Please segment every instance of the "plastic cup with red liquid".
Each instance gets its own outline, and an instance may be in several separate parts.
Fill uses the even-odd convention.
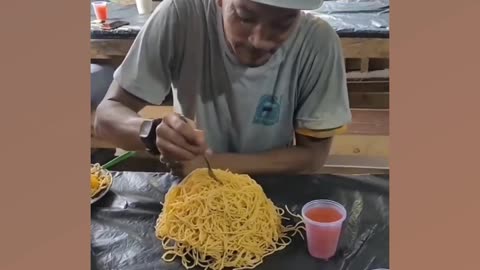
[[[108,17],[107,6],[108,3],[105,1],[93,1],[92,4],[97,20],[102,21],[106,21]]]
[[[346,209],[340,204],[334,201],[328,200],[314,200],[304,205],[302,209],[302,215],[305,225],[308,250],[311,256],[320,259],[327,260],[334,256],[336,252],[342,228],[343,223],[347,215]]]

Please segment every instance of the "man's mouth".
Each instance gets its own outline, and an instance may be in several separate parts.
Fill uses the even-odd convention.
[[[275,50],[261,50],[259,49],[247,48],[247,52],[254,57],[261,57],[268,54],[273,54]]]
[[[269,58],[273,55],[274,51],[275,50],[261,50],[248,46],[241,46],[243,47],[238,47],[238,49],[234,50],[238,57],[243,58],[243,63],[249,66],[258,66],[263,64],[268,61]]]

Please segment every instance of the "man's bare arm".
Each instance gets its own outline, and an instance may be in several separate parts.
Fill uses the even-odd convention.
[[[330,150],[332,139],[330,138],[319,139],[298,134],[296,136],[296,146],[283,149],[274,150],[256,154],[244,154],[226,153],[212,154],[209,158],[211,165],[217,168],[226,169],[236,173],[259,174],[283,174],[287,173],[298,174],[309,174],[318,172],[324,165]],[[197,157],[195,160],[184,163],[184,170],[181,174],[187,174],[192,170],[198,167],[205,167],[202,159]]]
[[[131,151],[141,151],[145,150],[145,145],[140,141],[139,135],[140,127],[144,119],[137,113],[148,104],[146,102],[132,95],[122,88],[114,81],[113,81],[106,95],[97,108],[95,118],[94,127],[96,136],[110,142],[120,148]]]
[[[145,119],[141,117],[138,113],[141,109],[145,107],[148,103],[132,95],[122,88],[114,81],[97,109],[94,127],[96,135],[122,149],[132,151],[145,151],[145,146],[140,139],[140,128]],[[162,122],[156,129],[156,144],[162,155],[169,160],[189,160],[202,153],[207,149],[203,134],[196,132],[190,125],[183,122],[176,113],[170,113],[164,117]]]

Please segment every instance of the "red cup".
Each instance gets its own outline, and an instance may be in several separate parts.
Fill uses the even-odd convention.
[[[304,205],[302,209],[302,216],[304,220],[306,228],[306,234],[308,250],[311,256],[321,259],[327,260],[334,256],[336,252],[342,228],[343,223],[347,215],[345,208],[340,204],[336,202],[328,200],[314,200]]]
[[[105,1],[94,1],[96,2],[92,2],[92,7],[93,5],[94,10],[97,20],[104,21],[106,21],[108,16],[107,7],[107,2]]]

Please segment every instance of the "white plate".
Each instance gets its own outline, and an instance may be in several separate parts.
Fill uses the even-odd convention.
[[[110,190],[113,183],[113,177],[109,171],[102,169],[106,174],[110,175],[111,179],[110,184],[103,190],[93,198],[91,198],[91,204],[95,203],[96,202],[105,196]]]

